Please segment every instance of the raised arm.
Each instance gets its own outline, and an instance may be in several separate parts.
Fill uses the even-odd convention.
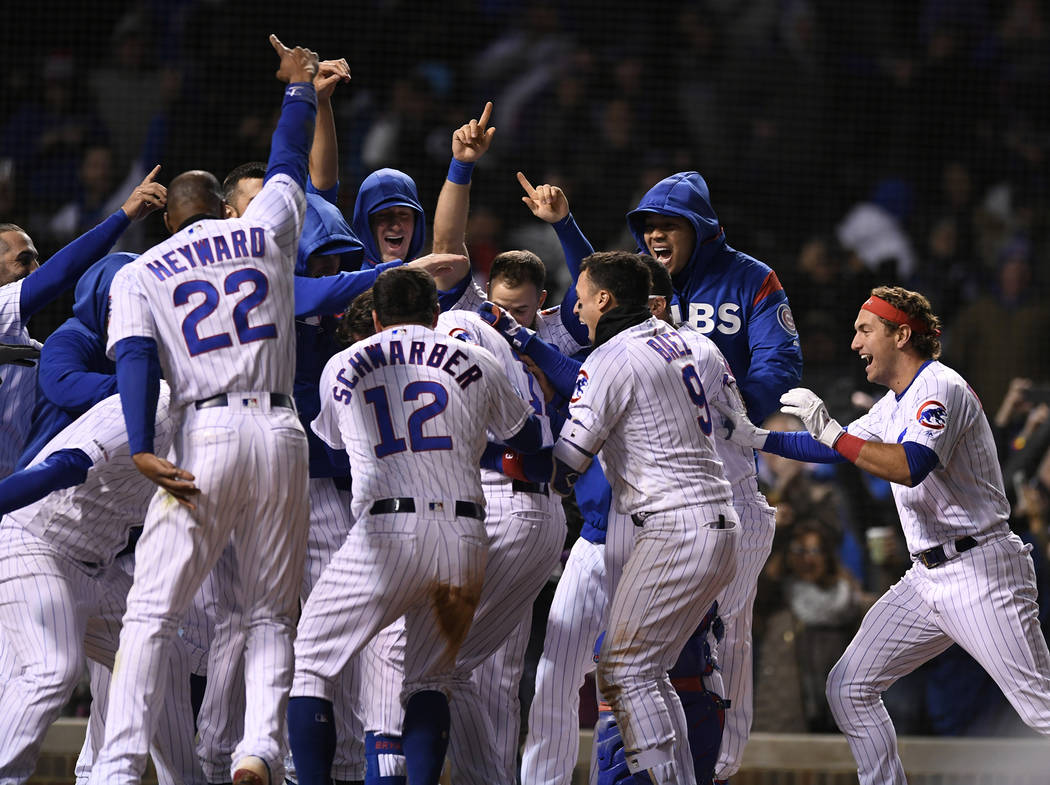
[[[317,113],[313,139],[309,157],[309,175],[313,188],[327,200],[334,204],[337,196],[339,178],[337,136],[331,99],[337,84],[350,82],[350,69],[345,59],[323,61],[319,63],[317,77],[314,84],[317,92]]]
[[[103,222],[74,240],[51,257],[48,262],[27,277],[21,287],[20,306],[23,323],[52,300],[74,284],[85,270],[108,253],[116,241],[132,222],[142,220],[151,213],[166,206],[167,191],[165,187],[154,180],[161,167],[157,165],[132,191],[121,208]]]
[[[433,252],[438,253],[466,254],[465,234],[469,208],[471,176],[474,165],[488,150],[496,129],[488,125],[492,111],[492,102],[487,102],[479,119],[473,119],[456,130],[452,137],[452,157],[447,178],[440,192],[434,216],[434,231]]]

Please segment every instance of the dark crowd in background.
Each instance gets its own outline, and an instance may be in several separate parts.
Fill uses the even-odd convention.
[[[943,360],[973,384],[997,435],[1015,531],[1034,545],[1044,631],[1050,630],[1047,520],[1050,510],[1050,308],[1044,303],[1050,256],[1050,5],[1039,0],[738,0],[550,3],[521,0],[376,0],[309,7],[217,0],[146,0],[139,2],[37,0],[7,11],[0,52],[0,219],[26,227],[44,258],[118,208],[131,186],[158,162],[164,184],[184,169],[208,169],[220,177],[245,160],[266,159],[275,117],[268,32],[350,63],[353,81],[335,96],[343,207],[350,214],[359,181],[376,168],[391,166],[411,173],[430,212],[445,176],[450,132],[492,99],[497,138],[474,177],[468,242],[479,281],[495,253],[510,248],[532,248],[548,265],[551,304],[569,281],[554,232],[524,209],[515,173],[563,187],[580,226],[597,249],[634,248],[623,216],[654,183],[674,171],[700,171],[730,243],[775,268],[788,294],[803,343],[804,383],[828,401],[832,415],[847,423],[884,392],[866,386],[860,361],[849,351],[853,320],[872,285],[898,283],[926,294],[945,324]],[[756,605],[756,730],[835,732],[822,688],[868,605],[909,566],[888,484],[863,474],[850,464],[818,467],[762,455],[759,472],[779,525]],[[956,646],[885,694],[899,733],[1028,734],[984,671]],[[126,234],[117,250],[143,251],[166,234],[158,216]],[[68,314],[70,299],[35,317],[32,334],[42,341]],[[802,429],[783,414],[778,429]]]

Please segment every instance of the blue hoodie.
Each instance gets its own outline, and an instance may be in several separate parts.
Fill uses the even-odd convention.
[[[646,250],[643,234],[646,212],[685,218],[693,226],[698,240],[688,264],[672,279],[675,293],[672,303],[674,319],[687,322],[713,340],[726,358],[738,382],[752,420],[758,424],[778,408],[780,395],[798,384],[802,373],[801,349],[787,297],[775,273],[765,264],[727,245],[724,232],[711,205],[707,184],[697,172],[681,172],[664,179],[643,196],[637,208],[627,214],[628,225],[640,248]]]
[[[51,438],[98,402],[117,392],[114,363],[106,357],[106,329],[109,307],[109,289],[116,272],[138,255],[130,253],[113,253],[97,261],[80,278],[76,286],[72,317],[68,319],[47,339],[42,350],[37,381],[38,392],[26,445],[18,463],[18,469],[23,468]]]
[[[381,256],[375,242],[369,219],[374,212],[391,207],[402,206],[411,208],[416,216],[414,231],[403,261],[410,261],[416,258],[424,248],[426,237],[425,215],[419,200],[415,182],[410,176],[398,170],[386,168],[375,171],[367,176],[361,184],[355,204],[352,226],[354,232],[364,245],[365,260],[362,267],[367,269],[381,262]]]
[[[329,358],[342,348],[335,339],[336,320],[333,315],[343,310],[352,299],[372,285],[379,270],[355,272],[361,262],[364,248],[338,209],[319,194],[308,193],[303,229],[298,248],[296,268],[296,368],[293,393],[300,418],[307,433],[311,477],[349,477],[349,463],[345,451],[330,451],[312,431],[309,424],[320,412],[319,384],[321,373]],[[307,258],[316,253],[341,255],[341,273],[314,279],[306,277]]]

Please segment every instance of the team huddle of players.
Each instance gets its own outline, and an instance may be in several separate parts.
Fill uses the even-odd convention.
[[[644,254],[593,251],[558,187],[521,181],[525,206],[557,232],[574,284],[561,305],[544,309],[544,263],[527,250],[499,254],[484,291],[473,280],[464,245],[473,167],[493,143],[492,105],[453,133],[451,166],[434,211],[432,251],[426,255],[426,218],[409,175],[384,168],[362,182],[351,222],[338,210],[331,97],[349,67],[272,38],[286,92],[268,163],[237,167],[222,185],[206,171],[180,173],[165,189],[151,172],[118,213],[36,269],[35,248],[21,228],[0,224],[0,328],[6,344],[0,391],[5,438],[0,459],[0,783],[24,782],[34,770],[41,743],[88,661],[94,700],[77,781],[138,783],[150,755],[162,782],[436,783],[447,758],[456,783],[569,783],[578,752],[577,690],[593,668],[603,703],[592,775],[599,782],[724,782],[738,770],[751,723],[751,612],[759,573],[771,549],[775,521],[755,479],[755,448],[810,461],[848,460],[892,482],[915,567],[875,606],[829,680],[829,699],[866,783],[905,782],[880,690],[956,640],[968,646],[1034,728],[1050,730],[1050,658],[1024,590],[1035,582],[1028,553],[1006,526],[1005,502],[987,422],[966,382],[937,362],[939,323],[920,294],[880,286],[860,309],[853,342],[871,380],[891,391],[847,432],[799,382],[803,363],[788,301],[772,269],[728,245],[699,173],[675,173],[653,187],[626,219]],[[517,698],[534,600],[559,563],[567,531],[561,497],[572,494],[585,524],[557,583],[523,751]],[[34,368],[27,318],[76,280],[74,316],[47,341]],[[172,237],[141,254],[105,254],[130,221],[161,209]],[[780,405],[801,418],[808,430],[784,435],[755,427]],[[976,610],[957,602],[959,592],[986,599]]]

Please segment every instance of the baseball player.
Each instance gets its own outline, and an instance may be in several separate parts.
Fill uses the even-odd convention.
[[[112,283],[113,305],[108,350],[116,358],[118,383],[136,467],[161,487],[153,498],[137,551],[136,579],[130,592],[111,692],[105,740],[92,774],[92,782],[135,782],[142,774],[145,744],[157,712],[156,700],[164,685],[164,644],[232,536],[241,573],[238,583],[247,631],[245,669],[247,703],[244,732],[233,769],[233,783],[265,785],[282,771],[283,717],[291,671],[291,641],[308,524],[306,441],[291,399],[292,369],[287,362],[293,347],[293,268],[304,212],[307,159],[316,108],[317,54],[301,48],[288,49],[273,35],[270,40],[280,59],[278,78],[289,83],[272,146],[265,185],[240,219],[221,220],[224,208],[217,181],[205,172],[188,172],[172,181],[165,221],[175,234],[121,270]],[[162,365],[182,421],[172,454],[179,466],[155,455],[149,427],[158,374]],[[281,488],[278,496],[260,491]]]
[[[85,652],[94,661],[111,668],[131,574],[114,561],[146,514],[150,482],[134,469],[118,397],[110,396],[55,436],[35,457],[30,468],[17,472],[0,483],[0,512],[6,513],[0,526],[0,627],[19,664],[0,693],[0,783],[22,783],[32,774],[45,733],[68,700],[81,676]],[[181,642],[175,642],[176,678],[154,737],[153,755],[160,777],[167,782],[203,783],[192,744],[193,717],[188,690],[188,664]],[[171,442],[172,430],[165,385],[159,394],[156,428],[157,446],[166,449]]]
[[[1044,735],[1050,735],[1050,654],[1039,628],[1034,571],[1029,548],[1007,526],[1009,511],[990,426],[975,393],[957,373],[938,362],[940,323],[923,295],[898,287],[876,287],[859,311],[851,347],[865,364],[867,380],[890,388],[868,413],[844,428],[831,418],[821,400],[807,389],[794,389],[782,397],[785,411],[800,416],[808,431],[791,434],[759,430],[737,414],[726,413],[733,441],[797,460],[828,462],[847,460],[890,483],[914,566],[871,607],[849,647],[827,677],[828,703],[854,754],[861,785],[900,785],[907,782],[897,752],[895,732],[880,695],[891,684],[957,642],[985,668],[1026,723]]]
[[[334,356],[322,376],[322,411],[312,428],[334,449],[347,449],[354,476],[353,513],[357,521],[346,543],[330,563],[305,606],[296,644],[296,673],[289,710],[290,739],[300,783],[328,782],[335,743],[331,701],[333,678],[374,634],[404,614],[406,631],[403,747],[409,782],[437,783],[447,743],[449,716],[445,694],[456,657],[479,600],[486,553],[483,497],[477,464],[486,442],[486,429],[530,453],[541,445],[541,428],[530,407],[516,393],[490,353],[432,330],[440,310],[434,280],[421,271],[401,268],[381,273],[373,290],[376,335]]]
[[[735,570],[736,517],[731,505],[731,491],[712,443],[709,405],[694,357],[679,335],[668,324],[651,319],[647,304],[651,275],[637,255],[621,253],[594,254],[583,261],[577,285],[577,312],[595,348],[581,368],[575,396],[555,448],[554,488],[566,494],[600,449],[617,508],[642,528],[610,602],[608,631],[600,650],[597,685],[611,706],[623,736],[626,761],[632,774],[646,773],[656,783],[690,782],[694,774],[685,741],[685,716],[667,677],[667,670]],[[655,407],[648,402],[654,393],[661,403]]]
[[[672,315],[676,323],[686,323],[712,339],[726,358],[754,422],[760,422],[776,408],[778,397],[800,379],[802,366],[799,343],[789,303],[775,272],[763,263],[727,245],[722,227],[711,205],[706,183],[697,172],[682,172],[664,179],[650,190],[626,219],[640,249],[646,250],[669,271],[673,281]],[[716,776],[723,782],[738,770],[751,725],[752,707],[751,618],[758,577],[772,547],[773,529],[765,516],[741,518],[738,539],[738,572],[719,600],[719,612],[725,624],[725,636],[718,649],[727,693],[730,703]],[[536,216],[552,224],[564,249],[567,263],[575,280],[580,261],[591,249],[575,222],[564,194],[557,186],[543,185],[533,188],[521,172],[518,179],[526,193],[522,200]]]
[[[166,189],[153,181],[159,171],[157,165],[131,193],[121,209],[97,226],[61,249],[44,266],[38,265],[38,253],[28,234],[15,224],[0,223],[0,340],[6,343],[34,346],[39,349],[40,345],[30,339],[26,326],[31,316],[75,283],[80,274],[107,253],[127,227],[165,205]],[[4,369],[4,382],[0,387],[0,479],[13,471],[24,446],[34,400],[37,369],[31,366]]]

